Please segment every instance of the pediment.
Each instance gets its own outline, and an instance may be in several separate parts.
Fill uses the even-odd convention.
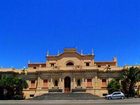
[[[75,52],[65,52],[63,53],[59,55],[58,54],[58,59],[64,58],[67,57],[75,57],[79,59],[82,59],[82,57],[79,53]]]
[[[92,60],[94,57],[94,55],[83,55],[78,53],[76,49],[72,48],[67,48],[69,49],[64,49],[64,52],[56,56],[47,56],[47,59],[50,60],[59,60],[63,58],[69,57],[73,57],[77,58],[81,60],[82,59],[88,59]]]

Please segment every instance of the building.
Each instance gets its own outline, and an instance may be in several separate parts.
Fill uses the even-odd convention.
[[[107,85],[109,81],[113,78],[118,78],[118,77],[121,72],[123,68],[118,66],[117,65],[117,59],[114,57],[112,61],[100,62],[96,62],[94,59],[95,55],[93,53],[89,55],[85,55],[78,53],[76,49],[72,48],[66,48],[63,53],[59,54],[55,56],[47,55],[46,58],[46,62],[42,63],[28,63],[28,68],[24,70],[8,69],[0,69],[1,74],[11,75],[15,75],[22,78],[26,79],[29,86],[28,88],[24,90],[24,95],[28,98],[40,95],[51,92],[60,92],[64,93],[77,92],[82,92],[91,93],[95,95],[102,96],[106,95],[108,93],[107,89]]]

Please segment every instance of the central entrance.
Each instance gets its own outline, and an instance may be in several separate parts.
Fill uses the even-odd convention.
[[[65,77],[64,82],[64,93],[70,93],[71,87],[71,78],[69,77]]]

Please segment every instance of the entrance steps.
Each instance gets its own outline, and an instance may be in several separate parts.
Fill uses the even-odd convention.
[[[100,97],[93,95],[89,93],[46,93],[48,94],[44,94],[40,96],[37,96],[31,99],[32,100],[91,100],[100,99]]]

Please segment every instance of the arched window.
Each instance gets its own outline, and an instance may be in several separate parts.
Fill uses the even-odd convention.
[[[77,81],[77,86],[81,86],[81,80],[79,78]]]
[[[58,80],[55,80],[54,85],[54,86],[58,86]]]
[[[74,66],[74,63],[73,62],[69,62],[65,65],[68,66]]]
[[[44,80],[43,81],[43,88],[48,88],[48,80],[46,79]]]

